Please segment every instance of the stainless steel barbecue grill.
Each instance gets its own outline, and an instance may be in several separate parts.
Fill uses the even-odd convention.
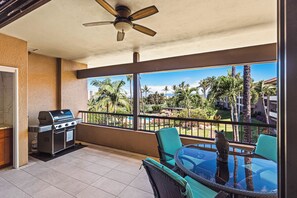
[[[66,110],[44,111],[39,112],[38,121],[39,119],[39,126],[30,126],[29,129],[30,132],[38,132],[37,139],[37,148],[38,152],[48,153],[54,156],[57,153],[67,148],[71,147],[75,145],[76,131],[76,126],[82,119],[74,118],[73,113],[68,109],[64,109]]]

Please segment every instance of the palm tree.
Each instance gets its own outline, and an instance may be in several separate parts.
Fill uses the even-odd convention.
[[[132,108],[132,85],[133,75],[131,74],[127,75],[126,74],[126,79],[129,83],[130,92],[130,96],[129,101],[130,99],[131,110]]]
[[[205,80],[207,79],[204,79],[200,81],[199,88],[201,88],[204,96],[205,99],[206,97],[207,90],[209,87],[209,85],[207,81]]]
[[[250,123],[251,121],[251,85],[252,81],[251,76],[251,69],[250,65],[244,65],[243,80],[243,121],[247,123]],[[251,127],[247,125],[244,125],[244,141],[247,142],[251,142],[251,135],[252,137],[251,131]]]
[[[263,107],[264,107],[264,111],[266,120],[266,123],[269,124],[269,116],[270,100],[270,96],[275,95],[276,93],[276,86],[272,84],[265,84],[265,82],[263,81],[259,81],[256,85],[255,89],[261,98]],[[265,96],[267,96],[267,108],[265,108]]]
[[[204,79],[201,80],[199,86],[197,87],[202,89],[202,92],[204,96],[204,98],[207,98],[207,92],[212,86],[215,81],[216,77],[212,76],[214,77],[208,77]]]
[[[236,73],[236,68],[237,67],[233,66],[232,67],[231,73],[232,77],[235,77]]]
[[[126,92],[123,89],[125,83],[123,80],[111,82],[111,80],[109,79],[104,79],[106,80],[102,81],[95,80],[91,82],[91,85],[96,86],[98,87],[98,91],[95,95],[97,105],[102,106],[107,106],[113,109],[113,112],[116,113],[119,107],[123,107],[127,109],[126,110],[130,111],[130,107],[131,107],[128,100],[126,96]],[[109,112],[109,108],[107,108],[107,112]]]
[[[145,98],[147,98],[147,94],[151,92],[150,90],[151,90],[146,84],[143,89],[143,93],[145,94]]]
[[[167,92],[169,91],[168,86],[165,86],[163,90],[165,92],[165,96],[167,99]]]
[[[99,92],[103,89],[101,88],[107,84],[111,83],[111,79],[109,78],[107,78],[102,81],[98,80],[93,80],[91,83],[92,86],[98,87],[98,90],[96,94],[90,99],[88,104],[90,111],[104,111],[109,112],[109,107],[110,107],[109,103],[104,103],[102,100],[99,104],[100,99],[100,95],[97,93]]]
[[[175,85],[172,86],[173,91],[176,91],[177,90],[177,86]]]
[[[177,103],[183,102],[184,107],[188,110],[187,111],[188,117],[190,117],[190,109],[192,106],[193,97],[195,92],[196,92],[196,88],[192,88],[188,86],[180,86],[180,88],[176,91]]]
[[[235,78],[229,75],[227,76],[221,76],[217,78],[215,83],[214,84],[210,93],[213,98],[219,99],[223,99],[227,98],[231,108],[231,113],[230,111],[231,117],[231,121],[238,122],[238,114],[236,106],[237,101],[237,97],[242,91],[242,80],[240,77],[240,75],[236,75]],[[234,127],[234,141],[239,141],[239,136],[238,127],[236,124]]]

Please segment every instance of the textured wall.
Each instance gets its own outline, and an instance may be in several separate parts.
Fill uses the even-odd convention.
[[[62,60],[61,67],[62,65],[61,74],[61,82],[62,86],[61,88],[62,92],[61,97],[61,105],[62,109],[66,109],[68,108],[72,110],[75,116],[77,116],[79,110],[87,110],[87,102],[88,98],[87,87],[87,80],[85,79],[79,79],[79,81],[76,77],[76,70],[83,69],[87,68],[87,65],[71,61],[66,60]]]
[[[79,124],[77,128],[77,139],[81,141],[90,143],[119,149],[137,153],[143,154],[148,156],[157,157],[159,156],[157,148],[158,145],[156,137],[154,133],[145,132],[129,130],[117,128],[99,126],[84,124]],[[213,140],[206,140],[195,138],[181,137],[181,140],[184,145],[194,144],[205,143],[213,142]],[[230,143],[230,144],[239,148],[249,149],[251,150],[255,148],[253,146],[234,144]]]
[[[27,84],[28,76],[28,59],[27,46],[27,42],[22,40],[1,34],[0,35],[0,66],[6,66],[18,68],[19,76],[19,135],[19,145],[20,161],[20,165],[25,165],[28,161],[28,117],[27,94],[28,82]]]
[[[38,124],[38,115],[39,111],[45,110],[53,110],[57,109],[57,100],[58,102],[57,93],[57,72],[56,59],[51,57],[30,53],[28,60],[28,106],[29,124]]]
[[[81,141],[100,145],[114,148],[128,151],[142,154],[155,157],[158,157],[157,142],[156,138],[154,133],[141,132],[123,129],[108,127],[94,126],[90,125],[80,124],[77,128],[77,139]]]

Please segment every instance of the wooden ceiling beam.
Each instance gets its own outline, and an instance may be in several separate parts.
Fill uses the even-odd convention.
[[[227,65],[238,65],[256,63],[265,62],[276,61],[277,57],[276,52],[276,43],[270,44],[255,46],[233,49],[189,55],[181,56],[148,61],[139,62],[109,66],[86,69],[77,71],[77,78],[80,79],[84,78],[97,77],[119,75],[123,75],[135,73],[143,73],[165,71],[175,70],[190,69],[202,67],[222,66]]]
[[[20,18],[34,10],[49,2],[50,0],[34,0],[31,2],[23,1],[21,5],[19,2],[20,1],[11,1],[3,5],[3,9],[2,12],[5,8],[5,10],[9,10],[10,13],[16,9],[20,8],[22,9],[18,10],[16,10],[16,14],[12,14],[11,16],[5,15],[8,13],[4,12],[2,14],[4,13],[4,16],[0,16],[5,20],[0,20],[0,29],[5,26]],[[26,3],[29,5],[24,8],[25,9],[21,8],[22,4],[24,4]],[[18,3],[18,7],[14,7],[13,5]],[[1,10],[1,6],[0,9]],[[1,12],[0,13],[1,15]]]

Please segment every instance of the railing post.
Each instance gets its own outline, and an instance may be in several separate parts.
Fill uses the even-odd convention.
[[[138,116],[140,112],[140,106],[139,108],[140,100],[140,89],[141,91],[140,82],[140,77],[139,73],[133,73],[133,128],[134,130],[138,130],[139,126],[139,121]],[[134,52],[133,55],[133,63],[135,63],[139,62],[140,57],[138,52]]]

